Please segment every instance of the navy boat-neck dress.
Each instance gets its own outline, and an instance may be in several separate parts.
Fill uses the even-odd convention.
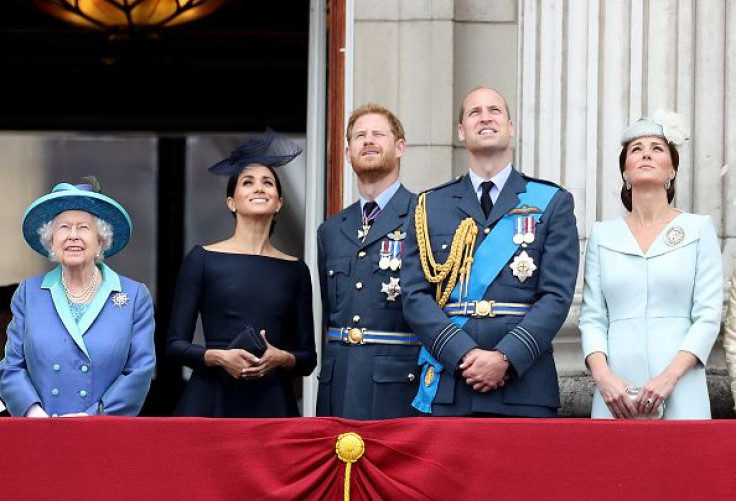
[[[179,274],[171,316],[167,353],[172,359],[194,370],[174,412],[178,416],[227,417],[290,417],[299,415],[293,381],[296,377],[309,375],[316,366],[317,358],[313,330],[312,292],[309,268],[302,260],[291,261],[270,257],[209,251],[198,245],[186,256]],[[204,366],[205,349],[226,349],[232,340],[248,323],[257,331],[264,329],[269,343],[294,355],[297,362],[291,370],[275,369],[256,381],[232,378],[223,368]],[[192,343],[198,314],[201,315],[206,347]]]

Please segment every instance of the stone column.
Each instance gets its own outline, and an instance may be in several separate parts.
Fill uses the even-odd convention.
[[[376,102],[392,110],[403,123],[409,148],[402,162],[402,180],[410,190],[419,191],[450,179],[452,170],[453,56],[453,2],[449,0],[396,1],[354,0],[353,75],[346,75],[346,85],[350,86],[353,98],[352,103],[346,103],[346,108],[351,109],[367,102]],[[352,202],[359,196],[353,184],[352,192],[346,194],[345,204]],[[355,179],[348,164],[346,176]]]

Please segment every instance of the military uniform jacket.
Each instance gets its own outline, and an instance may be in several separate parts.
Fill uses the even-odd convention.
[[[355,327],[378,331],[411,333],[402,313],[401,294],[389,301],[389,294],[382,292],[382,285],[399,278],[399,271],[379,268],[379,257],[382,243],[397,230],[404,234],[412,224],[411,215],[417,197],[401,186],[377,217],[363,243],[357,235],[361,226],[361,207],[358,201],[323,223],[318,230],[318,260],[325,327],[351,328]],[[417,364],[419,347],[407,345],[371,344],[353,345],[333,341],[324,343],[317,406],[317,416],[335,416],[353,419],[378,419],[417,415],[410,403],[416,393],[419,370]]]
[[[450,320],[435,302],[435,286],[425,279],[418,253],[416,229],[413,223],[408,233],[402,276],[404,312],[410,324],[430,354],[444,365],[437,394],[432,407],[433,415],[458,416],[471,415],[475,412],[538,417],[555,416],[560,403],[556,369],[552,353],[552,341],[567,316],[574,292],[579,262],[579,243],[571,193],[561,188],[553,197],[536,225],[535,240],[524,249],[517,248],[514,257],[525,250],[538,268],[522,283],[510,267],[513,257],[506,263],[481,298],[468,299],[533,304],[526,316],[503,316],[470,318],[460,330]],[[513,169],[487,219],[484,215],[468,175],[429,192],[426,197],[427,221],[432,251],[437,263],[445,263],[455,231],[461,221],[469,217],[474,219],[479,229],[475,248],[482,243],[487,233],[502,217],[519,204],[518,194],[526,191],[526,185],[531,180]],[[457,368],[466,352],[477,347],[488,350],[497,349],[507,355],[511,364],[509,371],[510,378],[502,388],[485,393],[477,392],[467,385]],[[473,263],[474,270],[484,265],[477,261]]]

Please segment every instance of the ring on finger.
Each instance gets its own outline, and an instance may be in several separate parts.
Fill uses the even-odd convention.
[[[652,407],[654,403],[654,400],[652,398],[648,398],[645,403],[646,407]]]

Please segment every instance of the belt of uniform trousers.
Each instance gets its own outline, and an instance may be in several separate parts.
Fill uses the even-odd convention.
[[[355,327],[350,328],[346,327],[342,328],[338,327],[329,327],[327,331],[327,340],[333,342],[341,342],[347,344],[382,344],[405,345],[415,345],[417,346],[421,344],[418,338],[415,334],[411,333],[379,331]]]
[[[482,300],[480,301],[467,301],[455,303],[448,303],[443,308],[444,312],[449,316],[466,316],[478,318],[487,317],[494,317],[499,315],[522,316],[531,311],[532,304],[526,303],[518,303],[498,302],[491,300]]]

